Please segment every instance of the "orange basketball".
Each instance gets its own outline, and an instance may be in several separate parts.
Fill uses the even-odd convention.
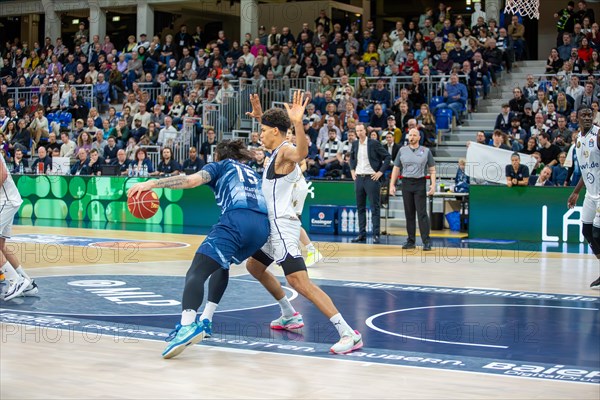
[[[128,208],[131,214],[135,217],[139,219],[148,219],[154,216],[157,212],[159,208],[159,201],[158,197],[156,193],[152,191],[145,191],[141,192],[137,198],[132,197],[128,198]]]

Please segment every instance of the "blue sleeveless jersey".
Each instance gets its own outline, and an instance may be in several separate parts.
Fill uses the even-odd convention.
[[[203,167],[203,171],[209,172],[211,180],[207,185],[214,191],[216,200],[218,205],[221,209],[222,214],[235,209],[245,209],[265,214],[268,213],[265,199],[262,193],[262,179],[251,168],[246,165],[231,159],[227,159],[222,161],[210,163]]]

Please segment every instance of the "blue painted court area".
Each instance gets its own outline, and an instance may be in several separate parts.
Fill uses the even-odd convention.
[[[332,297],[347,321],[362,333],[365,346],[362,350],[342,357],[360,361],[558,380],[600,384],[600,328],[599,299],[595,297],[474,289],[320,280],[318,284]],[[56,327],[86,334],[162,340],[179,320],[183,277],[123,275],[80,275],[36,278],[44,296],[18,299],[0,304],[0,321],[45,327]],[[262,287],[249,276],[232,278],[214,321],[214,336],[202,343],[206,345],[320,357],[341,357],[328,354],[328,349],[338,338],[333,326],[314,306],[290,289],[286,289],[296,309],[303,314],[306,325],[299,333],[271,331],[268,322],[279,316],[279,308]]]

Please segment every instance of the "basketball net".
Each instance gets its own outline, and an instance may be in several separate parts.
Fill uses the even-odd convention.
[[[506,6],[504,12],[510,14],[519,14],[524,17],[539,19],[539,8],[540,0],[506,0]]]

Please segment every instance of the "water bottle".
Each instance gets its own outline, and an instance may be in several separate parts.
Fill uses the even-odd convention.
[[[372,229],[372,216],[371,211],[370,209],[366,211],[366,229],[368,233],[371,233]]]
[[[23,175],[24,173],[24,167],[22,162],[19,166],[19,174]]]
[[[341,214],[341,231],[343,232],[347,232],[348,230],[348,213],[346,209],[343,209],[343,211]]]
[[[348,227],[348,231],[352,233],[355,232],[355,214],[353,210],[351,209],[348,214],[349,223]]]
[[[360,230],[359,218],[359,214],[357,210],[354,215],[354,232],[359,232]]]
[[[131,177],[133,176],[133,166],[130,164],[128,168],[128,176]]]
[[[144,164],[143,167],[142,171],[142,175],[143,177],[147,177],[149,176],[148,173],[148,169],[147,165]]]

